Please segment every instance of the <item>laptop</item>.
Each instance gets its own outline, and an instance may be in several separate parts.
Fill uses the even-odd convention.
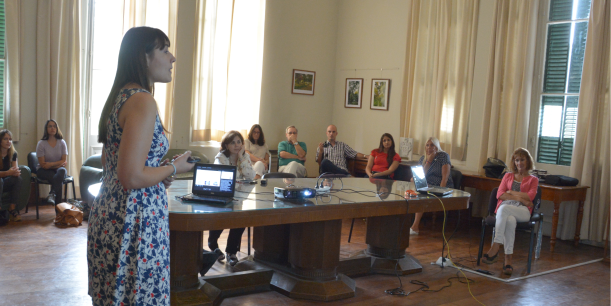
[[[428,187],[423,167],[420,165],[415,166],[411,166],[411,169],[417,192],[424,194],[432,194],[438,196],[444,196],[452,193],[453,191],[452,189],[443,187]]]
[[[233,201],[234,193],[235,195],[236,173],[236,166],[213,164],[206,164],[198,163],[194,166],[193,173],[194,171],[193,178],[192,193],[182,197],[182,200],[208,203],[227,204]]]

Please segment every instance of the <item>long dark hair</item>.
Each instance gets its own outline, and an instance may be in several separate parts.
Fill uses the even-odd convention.
[[[49,119],[45,124],[43,136],[41,140],[47,140],[49,139],[48,128],[47,130],[49,122],[54,122],[56,125],[56,131],[55,138],[58,139],[63,139],[63,135],[57,123],[54,119]]]
[[[117,69],[113,85],[102,112],[98,128],[98,143],[105,143],[107,136],[107,126],[111,111],[118,98],[119,91],[127,84],[132,83],[136,84],[153,94],[154,92],[154,84],[150,84],[148,77],[148,67],[146,55],[152,55],[155,49],[163,49],[165,45],[169,45],[169,40],[166,34],[162,31],[158,29],[149,27],[134,27],[127,31],[122,40],[119,53]]]
[[[232,142],[235,137],[239,137],[243,145],[244,143],[244,139],[240,132],[233,130],[231,130],[224,135],[221,140],[221,145],[220,152],[222,152],[226,157],[230,157],[230,152],[228,149],[228,144]]]
[[[266,143],[265,142],[263,131],[260,125],[258,124],[254,124],[251,128],[248,134],[248,140],[253,144],[260,145],[258,146],[262,146]],[[260,132],[260,136],[258,140],[257,139],[256,143],[253,137],[253,133],[256,128],[258,128]]]
[[[13,155],[17,152],[14,147],[14,145],[11,145],[11,146],[8,150],[6,155],[9,159],[9,168],[10,170],[10,162],[12,162]],[[8,134],[12,139],[12,133],[7,129],[2,129],[4,130],[0,130],[0,141],[4,140],[2,139]],[[3,169],[4,166],[2,165],[5,163],[0,163],[0,170],[4,170],[4,171],[8,170],[8,169]]]
[[[393,138],[391,134],[387,133],[384,133],[380,139],[379,150],[380,153],[383,153],[384,151],[383,141],[384,137],[389,137],[392,142],[392,144],[388,151],[387,156],[387,160],[389,168],[393,161],[393,159],[396,153],[395,150],[395,143]]]

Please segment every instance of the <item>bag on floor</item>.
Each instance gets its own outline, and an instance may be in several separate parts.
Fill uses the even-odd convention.
[[[502,160],[490,157],[488,157],[486,164],[482,167],[484,168],[486,177],[489,177],[502,179],[504,175],[507,170],[507,166],[506,165]]]
[[[77,227],[82,225],[83,216],[83,212],[77,208],[73,205],[66,203],[61,203],[56,205],[57,215],[54,222],[56,226],[61,227]]]

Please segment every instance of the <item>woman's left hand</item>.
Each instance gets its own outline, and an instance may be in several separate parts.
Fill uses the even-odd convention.
[[[166,189],[170,187],[175,179],[174,177],[166,177],[162,182],[164,185]]]

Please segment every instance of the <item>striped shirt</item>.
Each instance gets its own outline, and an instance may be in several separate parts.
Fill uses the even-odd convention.
[[[337,141],[336,142],[335,146],[332,146],[330,142],[325,142],[326,146],[327,147],[323,147],[324,154],[322,159],[327,159],[335,165],[340,168],[347,170],[346,158],[353,158],[357,156],[357,152],[343,142]],[[316,160],[318,160],[320,148],[318,146],[316,154]]]

